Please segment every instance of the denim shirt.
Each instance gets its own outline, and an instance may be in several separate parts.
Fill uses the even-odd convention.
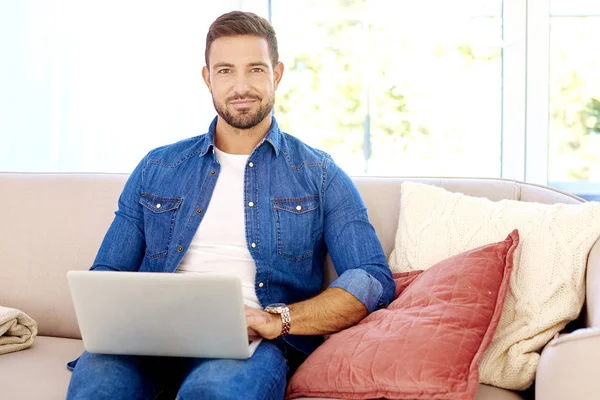
[[[325,255],[328,250],[339,277],[329,286],[342,288],[353,295],[365,305],[369,312],[388,305],[394,295],[394,282],[380,243],[368,219],[366,209],[353,182],[333,161],[328,154],[310,147],[294,137],[281,131],[274,118],[270,130],[247,159],[244,182],[246,245],[256,264],[255,291],[262,307],[274,303],[291,304],[318,295],[323,285]],[[214,151],[216,117],[206,134],[155,149],[149,152],[131,174],[118,201],[118,211],[104,239],[91,270],[161,272],[174,272],[184,256],[210,204],[211,197],[221,169]],[[286,343],[309,355],[322,341],[321,336],[289,336],[285,337]]]

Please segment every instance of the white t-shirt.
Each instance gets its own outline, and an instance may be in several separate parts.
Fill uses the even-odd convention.
[[[194,236],[187,252],[177,269],[177,273],[216,273],[240,276],[244,301],[247,306],[260,309],[261,307],[256,295],[255,286],[255,279],[256,267],[246,243],[244,205],[244,176],[248,155],[234,155],[225,153],[215,148],[216,155],[221,167],[211,200],[200,225]]]

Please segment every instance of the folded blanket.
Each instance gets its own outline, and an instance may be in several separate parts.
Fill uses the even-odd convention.
[[[23,312],[16,309],[0,306],[0,355],[25,349],[32,345],[36,336],[38,331],[37,324],[33,319]]]

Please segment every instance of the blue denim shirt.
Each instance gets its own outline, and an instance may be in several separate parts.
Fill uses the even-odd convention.
[[[353,182],[333,161],[329,155],[306,145],[296,138],[279,130],[274,118],[267,134],[250,155],[246,166],[244,182],[245,220],[247,247],[256,264],[255,291],[262,306],[280,302],[290,304],[318,295],[323,285],[325,255],[328,250],[339,277],[329,286],[341,288],[352,294],[365,305],[369,312],[388,305],[394,295],[394,284],[383,250],[368,219],[366,209]],[[184,256],[210,204],[211,197],[221,169],[213,151],[216,117],[206,134],[152,150],[143,159],[131,174],[118,201],[118,211],[104,239],[91,269],[97,270],[160,272],[174,272]],[[322,341],[321,337],[289,335],[286,339],[287,343],[309,355]]]

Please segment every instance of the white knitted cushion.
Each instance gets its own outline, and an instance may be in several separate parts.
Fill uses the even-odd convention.
[[[539,357],[538,351],[570,321],[577,317],[583,305],[585,294],[584,280],[588,254],[591,248],[600,235],[600,203],[590,202],[577,205],[556,204],[550,205],[507,200],[497,202],[450,192],[440,188],[413,182],[404,182],[402,186],[400,215],[395,245],[389,261],[392,272],[405,272],[428,268],[440,261],[462,252],[504,239],[514,228],[519,230],[521,242],[514,254],[514,267],[502,315],[491,345],[484,355],[479,368],[481,382],[508,389],[522,390],[530,386],[534,379]]]

